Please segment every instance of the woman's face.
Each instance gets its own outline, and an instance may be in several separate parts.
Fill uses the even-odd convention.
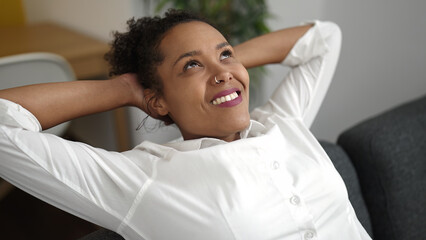
[[[205,23],[197,21],[179,24],[168,31],[160,44],[159,49],[165,57],[163,63],[156,69],[163,82],[163,94],[160,101],[165,110],[163,114],[167,112],[179,128],[185,140],[206,137],[213,137],[228,141],[239,139],[239,132],[245,129],[249,124],[250,118],[248,110],[249,94],[249,78],[246,68],[235,58],[233,50],[221,33],[211,26]]]

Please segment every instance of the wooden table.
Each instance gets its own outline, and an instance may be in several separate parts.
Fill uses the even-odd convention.
[[[107,76],[107,64],[103,57],[109,48],[108,44],[67,28],[51,23],[41,23],[38,24],[10,27],[0,27],[0,57],[31,52],[51,52],[62,56],[70,63],[78,79],[92,79]],[[117,140],[117,147],[119,151],[129,150],[130,146],[130,139],[127,127],[127,117],[124,109],[118,109],[113,112],[115,124]]]
[[[5,56],[23,53],[34,52],[48,52],[55,53],[64,57],[72,66],[78,79],[87,79],[99,76],[107,76],[107,63],[103,59],[103,55],[107,52],[109,48],[107,44],[101,41],[97,40],[85,35],[55,24],[49,23],[40,23],[40,24],[12,27],[0,27],[0,57]]]

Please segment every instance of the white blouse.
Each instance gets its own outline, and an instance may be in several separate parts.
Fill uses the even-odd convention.
[[[120,153],[107,151],[76,142],[67,141],[56,136],[40,132],[40,124],[32,114],[21,106],[6,100],[0,100],[0,176],[26,191],[59,208],[99,225],[117,232],[126,239],[222,239],[262,240],[281,239],[361,240],[371,239],[360,224],[349,201],[345,185],[328,157],[308,128],[317,112],[332,78],[338,59],[341,42],[341,33],[337,25],[327,22],[318,22],[298,41],[283,63],[293,67],[267,104],[253,111],[250,127],[240,134],[242,139],[228,143],[217,139],[207,138],[163,144],[157,144],[146,141],[129,151]]]

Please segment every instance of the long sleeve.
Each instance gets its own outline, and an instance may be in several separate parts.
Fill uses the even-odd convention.
[[[124,154],[107,151],[91,147],[85,144],[65,140],[54,135],[38,132],[41,128],[36,118],[29,112],[19,105],[6,100],[0,99],[0,176],[25,191],[57,207],[87,220],[113,230],[117,229],[129,210],[139,190],[149,176]]]
[[[252,117],[255,119],[262,115],[261,112],[272,112],[286,118],[301,118],[307,127],[311,125],[318,111],[330,84],[336,67],[340,51],[341,43],[341,32],[338,26],[333,23],[316,21],[313,27],[299,39],[286,58],[284,59],[283,64],[291,67],[292,69],[277,88],[268,102],[263,106],[252,113]]]

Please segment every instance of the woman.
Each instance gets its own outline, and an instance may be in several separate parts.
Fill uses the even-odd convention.
[[[360,224],[348,199],[344,184],[325,153],[308,129],[317,111],[332,77],[338,59],[341,38],[339,29],[334,23],[316,22],[267,34],[232,47],[216,29],[201,19],[185,12],[171,10],[162,18],[147,18],[129,21],[129,31],[116,36],[109,58],[115,78],[103,81],[82,81],[32,86],[1,91],[0,118],[1,176],[18,186],[51,204],[118,233],[128,239],[370,239]],[[165,144],[157,144],[146,141],[129,151],[121,153],[110,152],[80,143],[70,142],[38,131],[76,117],[129,105],[138,107],[166,124],[175,123],[181,131],[184,141]],[[248,111],[249,79],[246,68],[281,62],[293,68],[267,103],[252,112],[251,119]]]

